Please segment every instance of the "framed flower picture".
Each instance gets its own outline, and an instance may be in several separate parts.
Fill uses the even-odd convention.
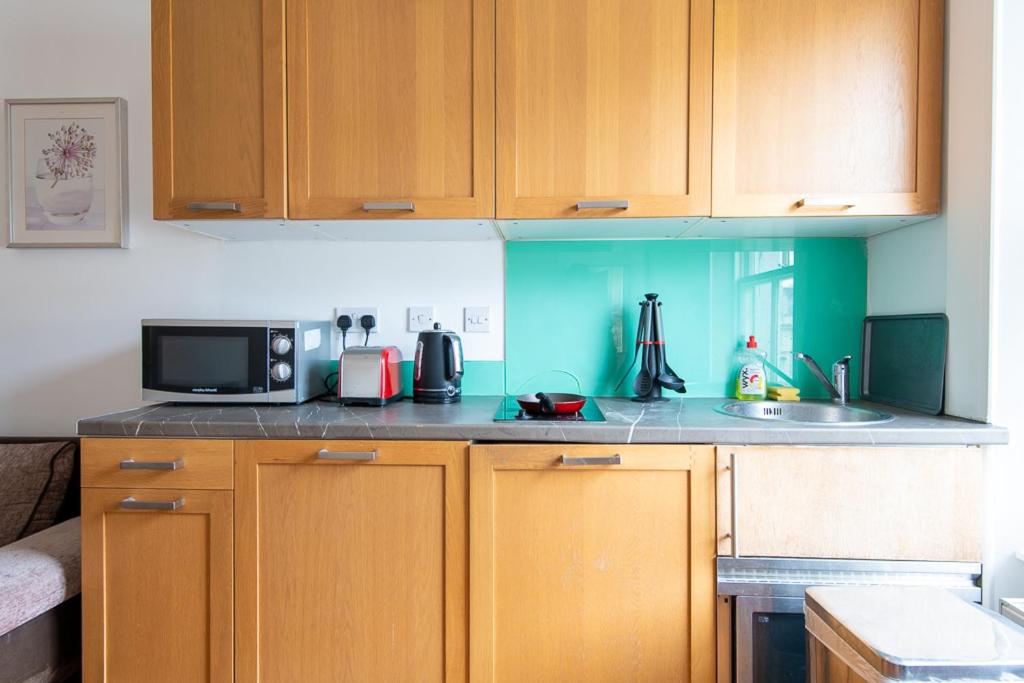
[[[9,200],[9,247],[128,247],[128,200],[126,102],[121,98],[70,98],[66,99],[14,99],[5,101],[7,133]]]

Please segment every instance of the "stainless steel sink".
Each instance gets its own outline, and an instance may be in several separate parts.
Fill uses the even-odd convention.
[[[728,401],[714,408],[717,412],[727,415],[749,419],[812,424],[845,425],[867,425],[884,423],[895,419],[892,415],[873,409],[820,401],[781,402],[773,401]]]

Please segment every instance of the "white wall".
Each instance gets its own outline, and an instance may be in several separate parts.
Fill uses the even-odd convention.
[[[380,307],[383,340],[400,344],[408,355],[416,335],[403,332],[406,305],[436,305],[439,320],[459,330],[463,305],[491,305],[491,333],[463,335],[467,359],[503,359],[503,249],[501,243],[272,243],[226,244],[151,221],[150,3],[145,0],[4,0],[0,6],[0,98],[100,96],[122,96],[129,102],[131,250],[0,250],[0,358],[4,359],[0,396],[0,435],[73,434],[77,418],[139,405],[139,320],[144,317],[271,317],[330,318],[336,304]],[[6,206],[4,218],[0,247],[7,242]]]
[[[932,220],[869,238],[867,242],[868,258],[868,315],[895,315],[900,314],[946,312],[946,234],[945,225],[936,220]]]
[[[1024,514],[1021,507],[1021,487],[1024,483],[1024,450],[1020,446],[1024,423],[1024,402],[1020,388],[1021,355],[1024,350],[1024,271],[1019,263],[1024,250],[1024,217],[1020,205],[1021,192],[1024,187],[1024,63],[1024,41],[1019,40],[1024,28],[1024,4],[1017,0],[999,0],[997,4],[995,68],[995,105],[992,256],[992,308],[991,421],[1011,429],[1011,446],[991,450],[988,459],[989,546],[986,559],[989,577],[987,583],[989,598],[993,605],[1000,597],[1024,597],[1024,562],[1015,556],[1016,551],[1024,549]]]

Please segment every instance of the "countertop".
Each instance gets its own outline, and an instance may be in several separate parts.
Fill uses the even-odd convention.
[[[806,445],[987,445],[1008,443],[1008,431],[996,426],[954,418],[925,416],[883,406],[878,407],[897,416],[892,422],[868,426],[807,425],[736,418],[716,413],[713,408],[725,400],[720,398],[678,398],[646,405],[623,398],[596,398],[607,420],[602,423],[493,422],[493,417],[503,397],[464,397],[462,403],[444,406],[415,404],[409,398],[383,408],[351,408],[316,400],[295,406],[160,404],[79,420],[78,432],[81,436],[194,438],[353,439],[399,439],[608,443],[769,444]]]

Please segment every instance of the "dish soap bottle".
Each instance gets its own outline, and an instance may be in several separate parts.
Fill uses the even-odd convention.
[[[738,352],[736,358],[739,369],[737,375],[735,397],[740,400],[764,400],[767,395],[767,387],[766,374],[764,362],[765,354],[758,349],[755,336],[750,335],[746,345],[746,349]]]

